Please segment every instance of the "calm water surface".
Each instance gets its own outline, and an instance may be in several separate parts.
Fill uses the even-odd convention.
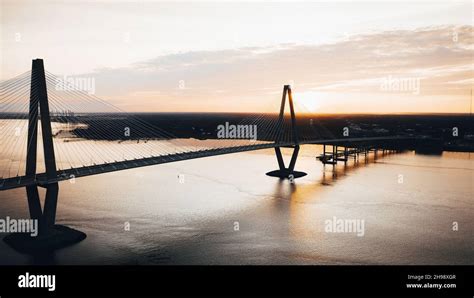
[[[474,264],[474,155],[467,153],[445,153],[441,156],[417,155],[413,152],[379,157],[376,162],[342,165],[325,167],[314,158],[323,150],[317,146],[304,146],[296,169],[307,172],[308,176],[295,180],[294,184],[266,176],[265,172],[276,169],[277,165],[272,149],[185,161],[77,179],[74,183],[61,182],[57,221],[85,232],[88,238],[77,245],[60,250],[49,256],[30,256],[17,253],[0,241],[0,264],[52,263],[57,264]],[[25,189],[0,192],[0,217],[28,218]],[[365,220],[365,233],[362,238],[353,233],[325,233],[325,219],[342,218]],[[453,232],[453,222],[458,222],[459,230]],[[184,184],[177,178],[184,174]],[[126,223],[130,224],[129,232],[124,228]]]

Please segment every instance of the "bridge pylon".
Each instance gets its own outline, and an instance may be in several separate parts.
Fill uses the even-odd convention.
[[[43,234],[48,232],[55,223],[56,212],[59,186],[57,180],[57,173],[54,149],[47,90],[43,59],[34,59],[32,63],[29,109],[28,132],[26,166],[26,177],[33,177],[36,181],[37,166],[38,117],[40,118],[42,135],[42,140],[47,181],[42,183],[38,181],[36,185],[31,185],[26,187],[28,201],[28,205],[31,218],[38,220],[40,231]],[[44,202],[44,206],[42,211],[38,190],[38,186],[46,189],[46,196]]]
[[[55,224],[59,188],[53,140],[50,114],[45,73],[44,68],[44,64],[42,59],[34,59],[32,63],[29,109],[27,146],[25,179],[31,180],[36,183],[26,186],[26,191],[29,211],[31,219],[36,220],[38,224],[38,235],[34,237],[24,233],[14,233],[4,237],[4,241],[16,250],[24,253],[33,254],[40,252],[47,252],[79,242],[86,238],[86,234],[68,227]],[[41,127],[46,179],[37,179],[37,165],[38,121],[40,121]],[[38,187],[46,188],[46,192],[43,209],[41,206]]]
[[[284,162],[280,146],[275,147],[275,153],[278,161],[279,169],[266,173],[267,176],[277,177],[281,179],[291,179],[302,177],[307,175],[306,173],[294,170],[296,162],[300,148],[299,142],[298,133],[296,122],[296,117],[293,104],[292,91],[290,85],[284,85],[281,103],[279,116],[277,124],[277,128],[280,133],[278,133],[275,140],[275,145],[281,143],[281,135],[283,127],[284,120],[284,114],[286,103],[286,99],[288,95],[288,103],[290,108],[291,124],[292,133],[293,141],[293,145],[284,147],[293,148],[293,151],[289,166],[287,168]]]

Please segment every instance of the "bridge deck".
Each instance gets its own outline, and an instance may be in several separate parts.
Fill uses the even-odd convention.
[[[0,191],[5,190],[23,187],[31,185],[44,185],[76,178],[129,169],[160,164],[213,156],[249,151],[273,148],[278,147],[285,147],[294,146],[294,143],[269,143],[265,144],[258,144],[245,146],[211,149],[146,158],[121,161],[110,163],[73,168],[69,169],[59,170],[58,175],[55,179],[48,179],[45,173],[41,173],[34,176],[21,176],[8,178],[0,180]],[[413,139],[412,137],[394,136],[396,137],[351,138],[335,139],[320,140],[300,142],[299,145],[316,144],[329,144],[366,142]]]

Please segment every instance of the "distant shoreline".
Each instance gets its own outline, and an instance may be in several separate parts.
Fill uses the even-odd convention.
[[[278,114],[240,113],[111,113],[78,114],[68,112],[64,113],[52,112],[52,121],[57,123],[77,125],[70,132],[78,138],[101,140],[146,140],[182,138],[193,138],[201,140],[211,139],[217,139],[217,128],[224,123],[258,125],[258,140],[265,141],[273,141],[275,136],[273,128],[278,118]],[[297,129],[301,139],[307,138],[318,139],[338,139],[346,137],[343,133],[346,129],[351,137],[406,136],[410,137],[429,138],[434,140],[431,145],[437,151],[474,152],[474,118],[467,114],[409,115],[341,115],[343,114],[321,116],[298,114],[296,118]],[[13,114],[0,114],[1,119],[27,119],[26,114],[21,118]],[[289,117],[285,114],[284,125],[287,129],[291,126]],[[129,128],[133,133],[128,136],[124,136],[123,127]],[[142,129],[145,122],[146,129]]]

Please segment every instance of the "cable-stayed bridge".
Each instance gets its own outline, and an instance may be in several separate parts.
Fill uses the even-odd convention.
[[[206,135],[200,139],[180,137],[135,114],[126,113],[105,101],[46,71],[42,59],[35,59],[31,70],[0,84],[0,151],[0,191],[22,187],[26,189],[31,218],[40,220],[45,230],[54,225],[59,186],[59,182],[71,179],[134,168],[232,153],[274,148],[279,168],[266,174],[270,176],[293,179],[307,174],[295,170],[300,145],[311,144],[324,144],[324,154],[318,158],[324,163],[334,164],[338,161],[346,161],[353,156],[355,160],[361,152],[366,154],[371,150],[383,149],[394,150],[400,142],[409,141],[412,137],[400,136],[385,136],[361,137],[337,136],[313,119],[309,125],[299,130],[297,114],[298,103],[293,101],[291,86],[284,85],[281,101],[272,102],[274,113],[262,114],[249,113],[233,125],[234,130],[229,139]],[[288,167],[284,162],[281,148],[292,148],[293,152]],[[45,208],[41,208],[38,187],[46,188]],[[257,134],[254,138],[242,137],[236,132],[248,133],[254,126]],[[326,144],[333,148],[331,153],[326,153]]]

